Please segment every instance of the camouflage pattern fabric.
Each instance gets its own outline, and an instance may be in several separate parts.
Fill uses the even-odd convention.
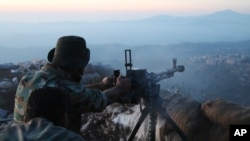
[[[106,108],[107,104],[107,98],[105,94],[98,90],[94,89],[86,89],[82,81],[78,82],[73,81],[70,75],[64,71],[48,63],[44,66],[38,71],[25,75],[20,81],[16,93],[15,98],[14,117],[14,121],[18,123],[22,123],[26,114],[28,97],[33,90],[39,88],[46,86],[58,87],[69,94],[69,99],[70,103],[68,116],[72,121],[77,122],[76,119],[77,119],[79,123],[80,115],[85,112],[92,111],[101,111]],[[80,131],[80,124],[78,128]]]
[[[55,126],[52,122],[47,121],[46,119],[40,118],[35,118],[24,124],[17,124],[5,127],[3,130],[0,130],[0,141],[29,141],[33,140],[48,141],[83,141],[84,139],[79,135],[65,128],[59,126]]]

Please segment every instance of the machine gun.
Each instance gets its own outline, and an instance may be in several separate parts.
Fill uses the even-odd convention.
[[[147,135],[147,140],[155,141],[155,129],[156,123],[157,113],[161,114],[173,128],[180,136],[184,141],[188,141],[187,137],[185,135],[175,123],[168,114],[165,109],[161,106],[162,100],[159,95],[160,87],[160,86],[157,82],[161,81],[161,80],[173,77],[175,72],[182,72],[185,70],[184,66],[180,65],[176,66],[177,60],[178,59],[173,58],[173,68],[159,73],[148,73],[146,69],[132,69],[131,49],[127,49],[126,51],[125,49],[125,59],[126,77],[130,78],[132,83],[132,90],[130,94],[126,95],[126,97],[122,97],[120,101],[122,103],[132,103],[136,104],[140,103],[141,111],[141,115],[137,123],[129,136],[128,141],[132,141],[134,138],[140,126],[148,114],[149,116],[149,122],[150,120],[149,129]],[[119,70],[114,70],[114,76],[117,77],[121,74]],[[142,103],[141,105],[142,100],[145,107],[146,108],[142,109]]]

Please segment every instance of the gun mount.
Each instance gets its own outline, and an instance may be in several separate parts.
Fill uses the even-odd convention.
[[[130,78],[132,83],[132,89],[131,93],[127,94],[126,97],[121,97],[120,100],[121,103],[132,103],[136,104],[140,103],[141,105],[141,100],[143,100],[143,105],[144,103],[145,107],[143,110],[141,107],[141,115],[138,121],[130,135],[128,139],[128,141],[132,141],[134,138],[141,124],[148,114],[150,120],[149,129],[147,135],[147,139],[153,141],[155,140],[155,128],[156,122],[157,112],[161,114],[176,131],[184,141],[188,141],[187,137],[185,135],[170,117],[167,112],[163,108],[161,105],[162,101],[159,95],[160,87],[161,86],[157,83],[160,81],[168,78],[173,77],[175,72],[183,72],[186,68],[182,65],[175,65],[177,64],[177,60],[175,57],[173,60],[173,68],[167,70],[159,73],[152,73],[154,72],[149,73],[146,69],[132,69],[132,64],[131,51],[132,50],[129,49],[125,50],[125,59],[126,77]],[[114,76],[117,77],[121,74],[119,70],[115,70],[114,72]]]

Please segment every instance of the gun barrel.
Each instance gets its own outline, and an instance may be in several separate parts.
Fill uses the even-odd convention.
[[[172,77],[173,77],[175,72],[183,72],[185,69],[186,68],[182,65],[180,65],[176,67],[169,70],[158,73],[152,73],[151,76],[150,75],[152,81],[154,82],[158,82],[164,79],[166,79]]]

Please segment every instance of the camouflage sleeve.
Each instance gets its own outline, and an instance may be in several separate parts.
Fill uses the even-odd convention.
[[[100,91],[96,89],[86,89],[83,85],[79,87],[74,86],[71,84],[70,88],[71,92],[69,92],[70,96],[70,103],[69,112],[71,113],[80,112],[84,113],[85,112],[99,112],[106,108],[107,104],[107,98],[105,94]]]
[[[86,97],[90,100],[89,104],[91,105],[87,106],[91,109],[99,111],[101,111],[106,108],[108,102],[107,101],[108,99],[106,95],[100,91],[96,89],[86,89]]]
[[[27,105],[28,97],[31,91],[32,90],[28,88],[23,85],[22,80],[21,80],[17,88],[15,97],[14,112],[14,121],[18,123],[22,123],[24,121],[24,117],[26,113],[27,107]]]

